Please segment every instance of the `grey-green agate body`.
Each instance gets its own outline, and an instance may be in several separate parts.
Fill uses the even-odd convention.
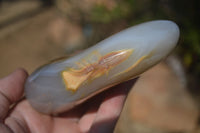
[[[135,77],[148,69],[163,59],[173,50],[177,43],[179,38],[179,28],[174,22],[165,20],[160,20],[156,21],[152,21],[140,24],[127,29],[116,34],[87,49],[81,53],[73,57],[46,65],[40,68],[30,75],[25,85],[25,93],[28,100],[33,107],[40,112],[48,114],[57,114],[66,111],[83,102],[92,96],[106,89],[111,86]]]

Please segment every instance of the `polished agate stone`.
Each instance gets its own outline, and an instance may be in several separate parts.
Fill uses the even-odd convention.
[[[177,43],[179,38],[179,28],[174,22],[165,20],[159,20],[157,21],[152,21],[140,24],[129,28],[116,34],[85,50],[81,53],[73,57],[48,64],[38,69],[29,76],[25,85],[25,93],[28,100],[33,107],[40,112],[48,114],[57,114],[68,110],[81,103],[102,91],[112,86],[135,77],[148,69],[166,57],[173,50]]]

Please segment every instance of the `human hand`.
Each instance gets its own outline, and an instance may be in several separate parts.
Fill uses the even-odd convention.
[[[0,133],[78,133],[82,132],[87,133],[109,133],[113,132],[114,128],[122,109],[127,95],[134,82],[135,81],[131,80],[111,88],[108,90],[92,98],[86,102],[75,108],[65,113],[55,116],[45,115],[38,112],[33,109],[30,105],[26,99],[22,99],[24,91],[24,84],[26,79],[28,75],[25,70],[19,69],[14,72],[8,76],[0,80]]]

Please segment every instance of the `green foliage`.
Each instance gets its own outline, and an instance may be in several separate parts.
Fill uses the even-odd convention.
[[[121,3],[116,5],[114,8],[110,9],[107,8],[103,5],[96,5],[93,9],[90,14],[90,17],[91,21],[96,22],[105,23],[109,23],[113,21],[126,18],[130,13],[132,8],[131,9],[130,5],[125,2],[126,3]],[[132,1],[134,0],[129,0]]]
[[[200,57],[200,35],[198,30],[197,29],[193,29],[191,28],[193,27],[189,28],[187,32],[186,31],[185,39],[187,45],[190,45],[190,47],[189,47],[192,52],[195,53]]]
[[[173,12],[174,19],[178,24],[180,26],[181,34],[181,39],[180,44],[178,48],[180,57],[182,57],[183,62],[185,65],[188,71],[189,72],[196,76],[200,78],[200,24],[199,26],[200,20],[200,16],[199,12],[200,8],[200,2],[197,0],[193,0],[189,1],[185,0],[178,0],[174,1],[170,0],[172,1],[170,4],[171,9]]]
[[[184,40],[180,46],[180,54],[183,55],[183,60],[185,65],[190,71],[196,75],[200,75],[200,34],[199,30],[195,29],[194,28],[193,26],[186,28],[183,34],[183,36]]]

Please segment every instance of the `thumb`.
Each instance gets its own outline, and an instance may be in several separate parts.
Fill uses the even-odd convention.
[[[9,110],[10,105],[15,102],[19,100],[22,97],[24,88],[24,84],[26,79],[28,75],[26,71],[23,69],[17,69],[17,70],[6,77],[2,79],[0,79],[0,112],[0,120],[3,120],[7,114]]]

